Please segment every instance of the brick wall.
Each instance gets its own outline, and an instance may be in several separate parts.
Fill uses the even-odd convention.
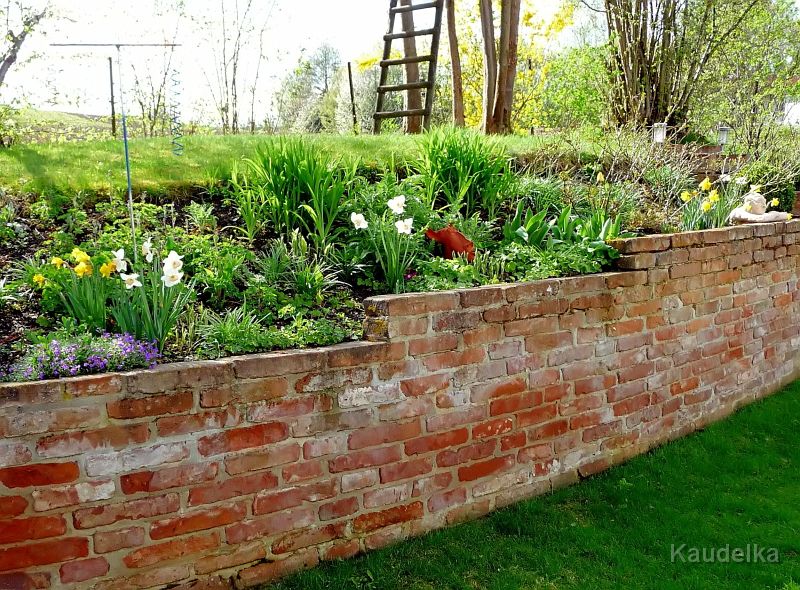
[[[798,376],[798,277],[800,222],[781,223],[622,241],[621,272],[451,292],[380,297],[368,300],[367,342],[198,363],[169,365],[150,371],[0,387],[0,588],[89,588],[122,590],[154,587],[209,588],[246,587],[325,560],[347,557],[571,483],[720,418]]]

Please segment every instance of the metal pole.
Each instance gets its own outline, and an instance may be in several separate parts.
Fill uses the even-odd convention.
[[[110,95],[111,117],[111,123],[112,135],[115,139],[117,138],[116,119],[115,106],[114,87],[113,64],[113,59],[110,57],[108,57],[109,68],[110,86]]]
[[[137,261],[138,255],[135,232],[135,221],[134,217],[132,187],[130,162],[126,113],[125,109],[124,90],[122,82],[121,55],[121,47],[117,44],[117,56],[119,79],[120,107],[122,123],[123,133],[124,155],[125,159],[129,213],[131,228],[131,234],[133,250],[133,258],[135,264]]]
[[[354,87],[352,69],[351,62],[348,62],[348,68],[349,86],[351,102],[352,113],[353,121],[353,127],[354,133],[358,134],[358,125],[356,109],[355,102]]]

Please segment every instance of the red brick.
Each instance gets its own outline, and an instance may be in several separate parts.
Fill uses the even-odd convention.
[[[139,398],[129,398],[107,403],[108,417],[122,419],[128,419],[179,413],[189,411],[193,405],[193,395],[191,391],[186,391],[173,394],[155,395]]]
[[[234,544],[259,538],[273,536],[312,525],[315,521],[316,515],[314,507],[303,507],[272,514],[267,516],[229,525],[226,529],[226,539],[229,544]]]
[[[2,549],[0,549],[0,571],[21,570],[35,566],[58,563],[88,556],[88,539],[81,537],[73,537]]]
[[[425,357],[422,362],[429,371],[436,371],[455,368],[460,366],[477,364],[484,360],[486,353],[483,348],[471,348],[461,351],[453,351],[438,353]]]
[[[51,586],[51,574],[43,572],[35,573],[14,572],[10,573],[0,573],[0,588],[7,590],[22,590],[49,589]]]
[[[569,425],[568,420],[565,419],[561,420],[557,420],[535,428],[528,431],[528,436],[530,441],[552,438],[560,436],[566,433],[569,429]]]
[[[247,513],[245,503],[235,503],[184,513],[180,516],[153,522],[150,528],[150,537],[155,540],[218,527],[243,520]]]
[[[486,461],[471,464],[458,469],[458,476],[460,481],[472,481],[489,476],[508,469],[515,465],[517,459],[512,455],[493,458]]]
[[[319,511],[319,517],[321,521],[325,521],[344,517],[353,514],[359,510],[359,504],[358,499],[353,497],[354,498],[347,498],[321,505]]]
[[[59,572],[60,578],[62,583],[72,583],[81,582],[107,574],[109,570],[109,565],[106,559],[102,557],[98,557],[89,559],[71,562],[65,564],[60,567]]]
[[[275,492],[261,493],[257,495],[253,504],[253,514],[257,515],[271,513],[298,506],[305,502],[316,502],[334,497],[336,493],[336,480],[331,479],[326,481],[281,489]]]
[[[527,390],[527,384],[525,378],[521,377],[513,377],[502,380],[473,386],[472,391],[472,402],[478,402],[485,401],[490,399],[517,394]]]
[[[159,418],[156,423],[159,436],[172,436],[208,430],[214,430],[236,426],[241,423],[241,417],[235,407],[230,407],[223,411],[210,411],[201,413]]]
[[[332,473],[347,471],[382,465],[400,460],[402,456],[400,446],[394,446],[375,449],[370,449],[348,453],[344,455],[337,457],[329,462],[329,468]]]
[[[488,457],[493,454],[496,448],[497,444],[496,440],[491,439],[483,442],[474,444],[455,450],[447,450],[443,451],[437,455],[437,466],[441,468],[455,465]]]
[[[428,508],[430,512],[436,512],[458,505],[466,503],[466,488],[458,488],[456,489],[436,494],[434,494],[428,501]]]
[[[353,522],[353,530],[357,533],[362,533],[371,532],[384,527],[409,521],[422,518],[423,514],[423,506],[422,502],[414,502],[407,505],[394,507],[383,511],[364,514],[357,517]]]
[[[14,488],[51,485],[75,481],[79,475],[78,463],[73,462],[66,463],[42,463],[34,465],[19,466],[0,469],[0,480],[6,487]]]
[[[299,416],[311,413],[314,411],[316,396],[314,395],[297,398],[267,401],[248,407],[247,418],[249,422],[264,422],[280,418]]]
[[[518,395],[492,400],[490,404],[490,415],[494,416],[509,413],[515,413],[521,410],[538,406],[542,404],[543,399],[543,395],[541,391],[530,391]]]
[[[81,428],[89,428],[100,423],[102,416],[100,409],[96,407],[72,407],[52,410],[43,410],[37,411],[27,408],[25,412],[12,413],[0,419],[0,437],[14,437],[47,432],[52,433]]]
[[[63,486],[37,489],[32,492],[34,502],[33,509],[38,512],[46,511],[62,507],[89,503],[108,499],[114,496],[116,492],[116,486],[113,480],[96,480],[89,482],[84,482]]]
[[[438,374],[412,378],[400,382],[401,390],[406,396],[415,397],[425,395],[448,388],[450,384],[451,378],[451,374]]]
[[[336,560],[352,558],[359,553],[360,547],[358,539],[351,539],[353,540],[336,542],[330,547],[323,551],[321,557],[325,560]]]
[[[0,518],[6,518],[18,516],[24,512],[28,505],[28,501],[24,498],[20,496],[8,496],[4,497],[0,497]]]
[[[457,334],[441,334],[434,336],[425,336],[421,338],[410,340],[408,344],[409,345],[408,352],[409,356],[420,356],[435,353],[454,350],[458,347],[459,341]]]
[[[473,439],[477,439],[489,437],[495,437],[510,431],[513,429],[513,422],[511,418],[503,418],[492,420],[473,426],[472,431]]]
[[[0,544],[9,544],[24,541],[53,537],[63,535],[66,531],[66,523],[61,515],[57,516],[42,516],[26,518],[22,518],[0,521]]]
[[[586,429],[583,434],[583,442],[591,442],[618,434],[622,431],[623,423],[622,421],[615,421]]]
[[[426,425],[428,432],[436,432],[442,430],[452,429],[459,426],[476,422],[486,418],[486,407],[477,406],[461,410],[438,414],[427,418]]]
[[[317,565],[319,560],[317,550],[307,550],[296,553],[285,559],[261,564],[250,567],[239,572],[237,579],[246,587],[250,587],[258,584],[271,582],[303,569],[308,569]]]
[[[204,486],[192,488],[189,492],[189,505],[209,504],[237,497],[251,495],[266,489],[277,488],[278,480],[274,474],[268,472],[230,478],[221,482],[215,482]]]
[[[645,393],[638,396],[632,397],[618,403],[613,406],[615,416],[620,416],[630,414],[646,407],[650,404],[650,397],[649,393]]]
[[[122,489],[125,494],[132,494],[142,492],[153,492],[178,487],[182,487],[216,479],[218,471],[218,463],[186,465],[171,467],[156,471],[144,471],[121,476],[120,480]]]
[[[144,529],[140,527],[132,527],[130,528],[108,531],[96,532],[93,536],[93,545],[95,553],[106,553],[116,551],[123,548],[128,548],[138,546],[144,544],[145,534]]]
[[[282,472],[282,476],[285,483],[294,483],[320,477],[324,474],[322,463],[315,461],[309,461],[294,464],[283,468]]]
[[[328,542],[332,540],[344,536],[345,523],[337,523],[314,528],[305,529],[293,532],[283,536],[272,544],[272,552],[277,555],[296,551],[303,548]]]
[[[587,412],[574,416],[570,420],[570,429],[575,430],[598,425],[605,419],[606,413],[605,411],[596,411],[592,412]]]
[[[148,424],[138,424],[125,426],[110,426],[102,429],[73,432],[51,436],[40,439],[37,445],[37,451],[40,456],[51,458],[69,456],[106,448],[123,449],[129,446],[146,442],[149,437]]]
[[[180,507],[180,500],[178,494],[172,493],[163,496],[149,497],[116,504],[112,504],[76,510],[73,515],[75,528],[82,529],[94,528],[123,520],[137,520],[178,511]]]
[[[380,469],[380,478],[382,483],[388,483],[429,473],[433,468],[432,462],[430,458],[421,458],[383,466]]]
[[[288,435],[288,427],[284,423],[272,422],[248,427],[229,430],[203,437],[198,440],[198,451],[205,456],[213,455],[256,447],[260,447],[286,439]]]
[[[416,420],[404,423],[392,424],[384,424],[374,427],[362,429],[354,432],[350,435],[348,443],[350,449],[355,450],[413,438],[421,434],[421,428],[419,420]]]
[[[523,428],[528,426],[545,422],[553,418],[557,415],[557,404],[553,403],[551,404],[542,406],[526,412],[522,412],[517,415],[517,421],[518,427]]]
[[[267,555],[262,542],[251,543],[251,544],[235,546],[233,550],[227,553],[205,557],[199,559],[195,561],[195,569],[198,574],[205,574],[221,570],[264,559]]]
[[[545,443],[524,448],[518,452],[517,459],[519,463],[538,462],[545,461],[553,458],[554,452],[552,447],[552,443]]]
[[[189,555],[214,549],[219,546],[219,537],[215,532],[207,535],[201,535],[190,537],[185,537],[159,544],[142,547],[130,553],[123,558],[125,565],[130,568],[148,567],[163,561],[181,558]]]
[[[513,448],[517,448],[525,445],[527,438],[525,431],[520,431],[505,436],[500,439],[500,450],[505,451]]]

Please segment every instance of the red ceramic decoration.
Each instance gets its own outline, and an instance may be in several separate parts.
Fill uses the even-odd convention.
[[[440,230],[436,231],[429,229],[425,230],[425,235],[429,238],[441,244],[444,249],[444,257],[447,259],[452,259],[454,254],[466,254],[468,261],[473,262],[475,255],[475,247],[473,242],[471,241],[453,226],[450,225]]]

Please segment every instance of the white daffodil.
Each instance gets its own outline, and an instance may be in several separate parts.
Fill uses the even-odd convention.
[[[722,174],[719,179],[721,182],[726,183],[730,182],[732,179],[731,175],[729,174]]]
[[[395,197],[387,202],[388,208],[393,212],[398,215],[402,214],[405,210],[406,197],[404,195],[400,195]]]
[[[166,273],[160,278],[166,287],[172,287],[180,283],[183,276],[183,272],[176,272],[172,273]]]
[[[120,273],[120,276],[124,283],[127,289],[132,289],[136,287],[140,287],[143,285],[139,280],[139,274],[128,274]]]
[[[113,257],[112,263],[114,263],[116,271],[121,273],[127,271],[127,263],[125,260],[125,254],[124,249],[120,249],[112,253]]]
[[[359,230],[368,228],[368,223],[364,215],[359,213],[351,213],[350,219],[355,228]]]
[[[151,238],[148,237],[146,241],[142,244],[141,251],[142,249],[142,254],[145,258],[148,263],[152,263],[154,255],[152,249],[152,243]]]
[[[178,255],[175,251],[170,251],[168,255],[163,262],[163,275],[171,275],[178,274],[181,270],[183,266],[182,260],[183,256]]]
[[[735,178],[735,183],[742,186],[747,185],[749,181],[747,177],[742,176],[738,176],[740,177]]]
[[[403,234],[410,235],[412,232],[413,218],[409,218],[404,220],[400,220],[395,223],[398,233]]]

